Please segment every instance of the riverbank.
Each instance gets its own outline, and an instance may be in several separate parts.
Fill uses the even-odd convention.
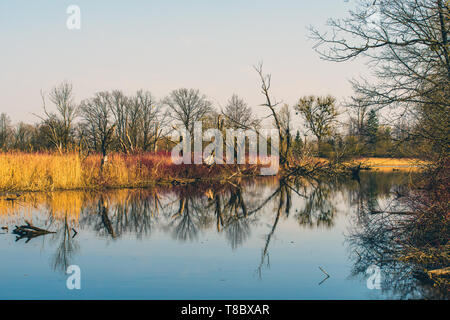
[[[431,163],[422,160],[411,158],[379,158],[371,157],[369,158],[360,158],[352,160],[352,162],[361,163],[364,167],[375,170],[382,171],[392,171],[392,169],[403,170],[409,170],[407,171],[413,170],[415,171],[423,169],[423,168]]]
[[[135,155],[111,154],[101,170],[101,155],[91,155],[83,157],[76,153],[71,153],[62,155],[46,153],[0,153],[0,192],[54,191],[59,190],[78,190],[112,188],[148,187],[154,185],[176,185],[202,181],[218,181],[241,177],[256,176],[260,174],[261,165],[183,165],[176,165],[172,161],[169,153],[151,153]],[[364,158],[347,162],[346,168],[359,163],[363,168],[370,168],[386,170],[416,168],[420,168],[419,161],[412,159],[398,159]],[[313,158],[299,161],[294,167],[303,169],[298,171],[298,175],[313,172],[332,170],[322,159]]]
[[[256,176],[259,171],[258,165],[183,165],[178,165],[173,163],[168,153],[130,155],[112,154],[108,156],[108,160],[101,169],[101,155],[91,155],[83,157],[76,153],[71,153],[62,155],[45,153],[14,153],[0,153],[0,192],[56,191],[61,190],[77,190],[115,188],[147,187],[157,184],[168,184],[179,185],[204,180],[219,180],[237,176]]]

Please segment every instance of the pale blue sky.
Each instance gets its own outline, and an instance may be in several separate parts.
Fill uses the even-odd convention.
[[[312,48],[313,43],[307,37],[307,25],[323,26],[329,17],[343,16],[351,5],[343,0],[327,0],[305,1],[301,0],[259,1],[168,0],[163,1],[49,0],[0,0],[1,71],[0,76],[0,112],[7,112],[15,123],[21,120],[29,122],[38,121],[31,113],[41,113],[40,90],[48,91],[62,80],[73,82],[77,102],[101,90],[122,89],[128,94],[142,88],[149,90],[158,98],[162,98],[172,90],[181,87],[198,88],[218,106],[223,106],[233,93],[240,94],[256,111],[263,100],[259,92],[259,82],[252,65],[264,60],[265,71],[273,74],[273,93],[276,98],[293,105],[300,96],[308,94],[333,94],[341,99],[352,94],[348,79],[365,73],[365,67],[359,62],[340,64],[321,61]],[[81,31],[71,31],[66,28],[66,9],[71,3],[81,7]]]

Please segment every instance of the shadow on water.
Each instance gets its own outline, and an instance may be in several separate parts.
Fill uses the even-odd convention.
[[[0,223],[13,226],[27,219],[35,225],[56,233],[41,236],[50,238],[51,243],[56,243],[56,249],[51,259],[52,270],[64,273],[80,250],[81,235],[86,231],[94,232],[97,237],[119,242],[124,237],[148,238],[155,232],[164,232],[179,242],[195,242],[204,231],[223,234],[231,249],[235,250],[244,245],[249,238],[253,229],[267,221],[261,218],[268,216],[270,221],[264,238],[259,261],[255,261],[255,270],[259,278],[263,277],[264,270],[270,267],[271,244],[276,235],[279,222],[290,217],[297,224],[296,229],[333,229],[339,210],[338,194],[345,194],[349,200],[346,209],[352,220],[345,236],[349,258],[352,263],[349,278],[367,279],[366,272],[371,265],[379,266],[383,275],[382,289],[385,295],[405,298],[436,297],[436,293],[429,284],[415,277],[414,270],[386,254],[395,244],[395,239],[390,238],[389,228],[378,223],[379,211],[395,199],[395,192],[407,187],[408,175],[400,172],[385,173],[363,172],[360,180],[345,179],[328,181],[298,179],[282,180],[273,177],[234,181],[226,184],[161,187],[149,189],[113,190],[102,192],[61,192],[24,194],[20,201],[11,202],[0,200]]]

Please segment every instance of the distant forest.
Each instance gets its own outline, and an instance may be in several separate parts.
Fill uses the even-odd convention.
[[[0,115],[0,151],[45,152],[57,152],[61,153],[82,150],[92,153],[120,152],[127,154],[146,152],[170,151],[174,143],[170,139],[171,132],[182,125],[192,131],[194,121],[202,121],[203,129],[216,128],[223,130],[229,128],[258,131],[264,123],[240,96],[232,95],[223,109],[216,108],[208,98],[197,90],[184,88],[172,91],[168,96],[159,101],[148,91],[138,90],[135,95],[128,96],[119,90],[100,92],[80,103],[75,103],[72,83],[63,82],[52,89],[48,95],[42,94],[43,107],[36,115],[37,123],[29,124],[22,122],[13,125],[5,112]],[[285,104],[279,107],[272,116],[272,121],[275,128],[279,126],[284,142],[287,147],[286,153],[298,157],[305,155],[332,158],[337,156],[344,157],[421,157],[430,152],[432,147],[422,135],[423,123],[414,118],[407,122],[404,118],[388,123],[381,123],[379,119],[379,110],[362,97],[356,98],[338,107],[335,98],[330,96],[307,96],[299,99],[297,104],[293,106]],[[307,127],[305,131],[293,130],[293,123],[301,122]]]

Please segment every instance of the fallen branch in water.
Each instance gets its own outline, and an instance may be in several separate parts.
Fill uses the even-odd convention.
[[[25,221],[26,225],[20,226],[15,226],[15,228],[13,231],[14,234],[18,235],[17,239],[16,237],[16,242],[24,238],[28,239],[24,242],[27,243],[32,239],[36,237],[48,234],[55,233],[50,231],[33,226],[32,224],[27,221]]]

